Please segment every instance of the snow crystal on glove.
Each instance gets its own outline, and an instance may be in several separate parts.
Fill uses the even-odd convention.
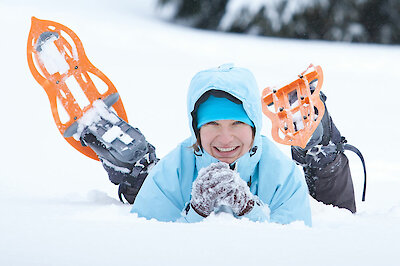
[[[246,182],[242,179],[240,177],[238,173],[234,171],[233,179],[234,181],[231,192],[224,196],[218,197],[216,203],[217,206],[225,205],[226,206],[230,206],[235,214],[240,216],[246,214],[251,210],[254,205],[254,196],[251,192]]]
[[[254,197],[247,186],[246,182],[241,179],[238,173],[230,169],[228,164],[222,162],[218,162],[200,170],[198,177],[193,184],[191,204],[195,210],[204,216],[208,216],[214,209],[224,205],[232,208],[233,212],[238,215],[242,215],[243,211],[247,208],[249,202]]]

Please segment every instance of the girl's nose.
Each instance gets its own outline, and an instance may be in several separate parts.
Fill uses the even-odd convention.
[[[232,131],[228,128],[221,128],[219,135],[219,140],[221,143],[222,144],[228,144],[232,141],[234,137]]]

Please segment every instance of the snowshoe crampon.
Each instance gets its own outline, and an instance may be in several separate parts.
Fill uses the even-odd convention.
[[[272,136],[275,141],[282,144],[305,148],[308,141],[317,127],[321,120],[325,111],[324,105],[320,98],[320,91],[323,81],[323,73],[321,67],[310,65],[304,72],[300,74],[298,79],[280,89],[276,89],[268,87],[263,90],[262,97],[262,108],[263,112],[272,122]]]
[[[122,101],[119,97],[116,89],[112,83],[103,73],[93,66],[86,56],[83,46],[79,38],[72,30],[61,24],[52,21],[42,20],[32,17],[32,23],[28,38],[27,51],[27,57],[30,70],[33,76],[36,80],[45,90],[49,99],[54,120],[60,132],[67,141],[76,149],[82,153],[93,159],[98,160],[97,155],[88,147],[83,147],[78,139],[71,137],[77,127],[77,120],[82,117],[84,113],[92,107],[93,102],[99,99],[104,100],[108,106],[112,105],[118,116],[124,120],[128,121]]]

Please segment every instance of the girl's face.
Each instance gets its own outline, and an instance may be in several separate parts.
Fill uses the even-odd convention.
[[[234,162],[251,149],[253,141],[253,132],[251,126],[242,122],[234,120],[218,120],[207,123],[200,128],[200,138],[202,146],[210,155],[222,162],[230,164]]]

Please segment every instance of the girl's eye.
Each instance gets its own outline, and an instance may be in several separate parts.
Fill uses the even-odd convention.
[[[213,121],[206,123],[206,125],[218,125],[218,123],[214,121]]]
[[[232,125],[237,125],[244,124],[244,123],[240,121],[236,121],[232,123],[234,124]]]

